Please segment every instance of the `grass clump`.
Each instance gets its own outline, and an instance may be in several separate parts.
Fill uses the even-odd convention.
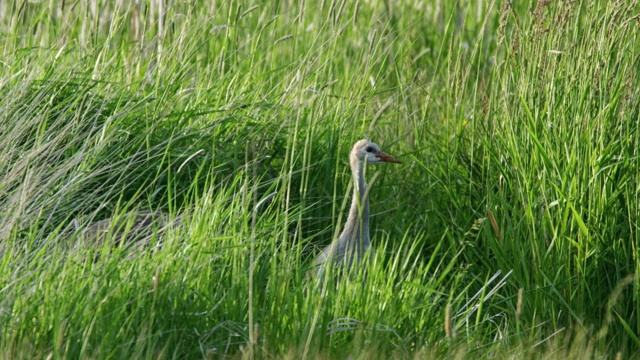
[[[483,2],[457,1],[255,3],[250,1],[208,2],[152,2],[33,2],[0,4],[0,146],[0,345],[2,357],[186,358],[259,357],[449,358],[454,357],[535,358],[634,357],[638,351],[638,173],[638,2]],[[305,278],[314,257],[341,225],[351,176],[346,159],[354,140],[368,137],[404,160],[401,168],[382,169],[371,194],[373,252],[360,275],[329,279],[319,286]],[[163,233],[163,246],[153,251],[131,251],[106,244],[86,249],[76,248],[77,234],[93,222],[132,211],[161,211],[183,222]]]

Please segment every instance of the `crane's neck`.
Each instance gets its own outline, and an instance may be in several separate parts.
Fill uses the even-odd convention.
[[[345,227],[340,237],[350,242],[349,246],[361,253],[369,247],[370,240],[369,227],[369,201],[367,191],[367,186],[364,175],[364,163],[351,156],[350,163],[354,181],[354,191],[351,206]]]

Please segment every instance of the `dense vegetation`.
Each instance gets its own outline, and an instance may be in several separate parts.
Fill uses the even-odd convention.
[[[49,1],[0,2],[0,358],[192,358],[245,357],[429,358],[433,357],[562,358],[638,356],[640,345],[639,253],[640,139],[638,74],[640,11],[639,1],[302,1]],[[315,254],[333,239],[348,207],[351,176],[346,158],[353,142],[366,136],[403,161],[402,166],[370,168],[379,174],[372,190],[372,240],[376,250],[362,273],[316,284],[304,278]],[[136,210],[159,210],[187,220],[164,236],[165,246],[151,253],[104,246],[83,251],[75,246],[78,231],[94,221]]]

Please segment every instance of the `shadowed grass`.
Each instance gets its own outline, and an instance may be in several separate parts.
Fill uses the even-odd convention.
[[[264,4],[247,1],[152,2],[0,2],[0,234],[0,341],[2,358],[217,358],[221,357],[356,358],[535,358],[634,357],[638,351],[638,173],[638,1],[522,2],[492,1],[317,2]],[[382,169],[371,194],[373,254],[358,273],[314,285],[304,278],[316,253],[329,242],[343,220],[351,177],[346,156],[354,141],[367,136],[403,160],[402,168]],[[132,251],[109,244],[72,252],[79,230],[108,217],[120,218],[129,211],[161,211],[184,222],[162,235],[163,248],[152,251]]]

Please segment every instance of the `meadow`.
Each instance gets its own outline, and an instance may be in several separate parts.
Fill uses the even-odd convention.
[[[639,1],[539,1],[458,0],[355,1],[323,0],[264,2],[249,0],[209,1],[148,0],[0,1],[0,359],[331,358],[370,359],[495,358],[539,359],[632,358],[640,355],[640,242]],[[352,144],[363,137],[372,140],[403,164],[368,168],[368,178],[377,177],[371,191],[373,253],[360,272],[315,283],[305,277],[316,255],[333,239],[345,220],[352,188],[348,157]],[[95,221],[143,210],[161,211],[186,220],[162,236],[163,248],[136,251],[106,243],[89,249],[76,247],[78,232]]]

